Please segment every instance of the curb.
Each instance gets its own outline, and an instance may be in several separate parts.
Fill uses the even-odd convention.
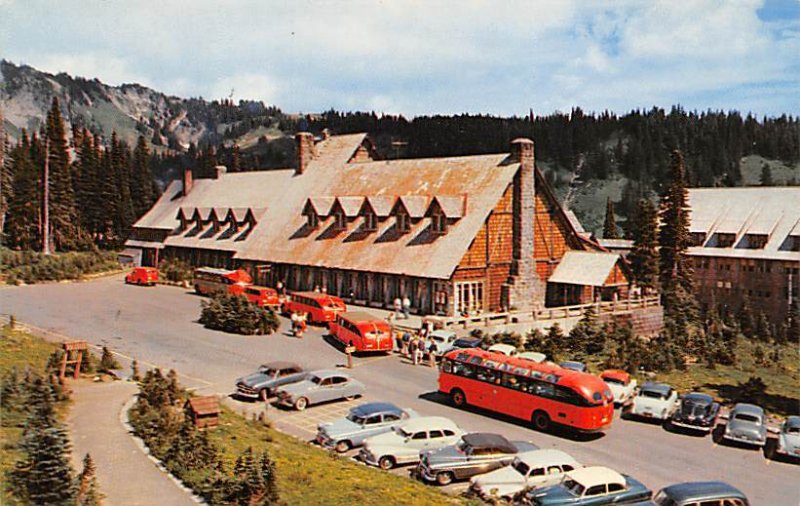
[[[180,489],[188,495],[195,504],[208,505],[203,499],[197,495],[181,481],[169,472],[160,460],[153,456],[143,440],[136,435],[133,428],[129,423],[128,412],[136,401],[136,396],[134,395],[124,404],[119,414],[119,420],[131,438],[146,457]]]

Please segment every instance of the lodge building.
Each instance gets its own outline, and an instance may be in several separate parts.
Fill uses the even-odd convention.
[[[305,132],[295,135],[297,158],[295,168],[229,174],[220,165],[214,178],[194,180],[190,171],[185,171],[182,181],[172,181],[152,209],[136,223],[125,250],[141,265],[156,265],[163,258],[182,258],[194,265],[247,269],[259,284],[273,286],[280,280],[291,290],[307,290],[319,287],[363,305],[390,307],[394,298],[408,296],[414,313],[446,316],[570,305],[627,298],[630,287],[628,266],[619,257],[578,232],[535,165],[533,141],[525,138],[512,141],[510,153],[441,158],[381,160],[367,134],[331,136],[326,132],[318,139]]]

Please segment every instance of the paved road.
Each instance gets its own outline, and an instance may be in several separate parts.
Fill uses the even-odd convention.
[[[331,367],[344,364],[344,355],[321,338],[322,331],[314,328],[302,339],[290,338],[284,329],[277,335],[262,337],[233,336],[205,329],[196,323],[201,299],[183,289],[172,287],[144,288],[124,285],[120,276],[83,283],[47,285],[0,289],[0,313],[15,314],[19,320],[101,344],[146,363],[177,369],[184,383],[210,393],[228,394],[236,377],[269,360],[282,359],[296,360],[309,367]],[[659,426],[618,419],[604,437],[587,441],[534,432],[523,423],[450,407],[436,394],[436,371],[428,367],[412,366],[395,356],[357,358],[352,374],[368,385],[367,398],[388,400],[425,414],[449,416],[466,430],[501,432],[511,439],[528,439],[545,448],[558,448],[568,452],[585,464],[602,464],[632,475],[655,490],[665,485],[681,481],[723,479],[741,488],[756,506],[797,506],[800,502],[800,466],[765,460],[759,451],[715,445],[710,439],[668,433]],[[315,424],[304,418],[293,424],[292,414],[269,408],[271,415],[281,423],[297,428],[301,435]],[[319,408],[310,408],[309,413],[323,413]],[[253,409],[252,405],[243,405],[243,409]]]
[[[182,489],[155,465],[135,443],[120,419],[120,413],[124,405],[138,390],[135,384],[122,382],[95,384],[80,381],[70,383],[70,387],[75,391],[74,400],[68,420],[73,446],[73,466],[80,472],[84,455],[90,453],[97,466],[97,479],[102,493],[106,496],[105,503],[110,506],[195,505],[189,494]]]

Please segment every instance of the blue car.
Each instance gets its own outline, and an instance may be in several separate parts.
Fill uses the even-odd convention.
[[[402,409],[390,403],[382,402],[373,402],[360,405],[351,409],[347,416],[327,423],[319,424],[316,440],[323,447],[343,453],[353,448],[362,446],[366,438],[392,431],[396,425],[405,420],[417,416],[416,412],[410,409]]]
[[[640,503],[651,498],[652,492],[640,482],[632,478],[605,467],[597,466],[582,468],[569,472],[559,485],[534,490],[525,495],[530,504],[541,506],[580,505],[593,506],[614,505]]]
[[[689,506],[711,504],[716,504],[735,506],[749,506],[750,504],[747,498],[741,491],[726,483],[718,481],[708,481],[704,482],[697,482],[683,483],[671,485],[660,490],[651,501],[638,502],[631,506]]]

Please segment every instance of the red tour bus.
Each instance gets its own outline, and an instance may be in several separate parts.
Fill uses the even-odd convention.
[[[231,294],[242,295],[246,287],[252,284],[252,277],[246,272],[242,270],[230,270],[205,267],[194,269],[193,282],[196,293],[203,295],[210,295],[217,292],[225,292]]]
[[[545,431],[553,424],[559,424],[581,432],[598,432],[610,427],[613,417],[613,395],[605,383],[594,375],[564,369],[551,364],[538,363],[477,349],[462,349],[448,352],[442,362],[439,378],[439,391],[450,396],[454,405],[460,407],[468,404],[531,422],[535,429]]]
[[[379,351],[392,352],[393,346],[391,328],[386,321],[366,312],[342,312],[337,315],[335,320],[329,324],[330,334],[346,346],[352,345],[357,352],[368,351]]]
[[[338,297],[318,292],[294,292],[290,296],[283,304],[283,312],[291,314],[292,313],[303,312],[308,313],[308,321],[314,323],[327,323],[335,320],[337,314],[346,311],[346,306],[343,300]]]
[[[280,307],[281,302],[278,294],[276,290],[271,288],[253,285],[245,287],[244,294],[248,301],[261,307],[268,307],[274,309]]]

